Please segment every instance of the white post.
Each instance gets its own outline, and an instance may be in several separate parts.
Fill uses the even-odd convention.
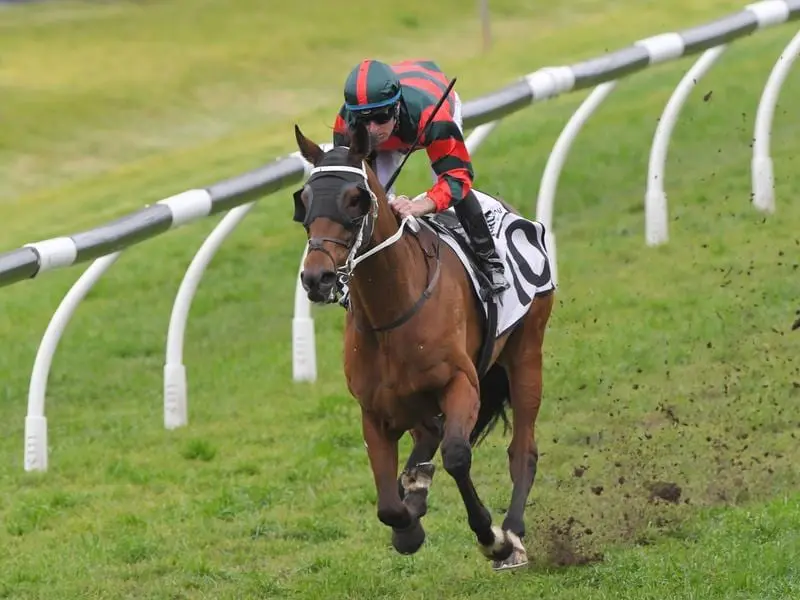
[[[557,259],[556,240],[553,225],[553,217],[555,197],[560,174],[572,144],[585,123],[616,85],[617,81],[609,81],[596,86],[573,114],[559,136],[549,156],[542,178],[536,204],[536,220],[542,222],[546,229],[546,235],[545,242],[547,246],[553,281],[557,284]]]
[[[780,91],[791,67],[800,52],[800,32],[798,32],[784,49],[772,69],[761,96],[756,115],[752,162],[752,201],[755,207],[759,210],[771,213],[775,211],[773,162],[770,153],[771,132],[775,109]]]
[[[187,425],[188,419],[187,376],[183,360],[183,350],[187,320],[191,305],[204,272],[223,242],[234,230],[256,203],[251,202],[231,209],[220,221],[195,255],[184,276],[174,302],[168,329],[164,370],[164,425],[166,429],[173,429]]]
[[[657,126],[650,152],[646,193],[645,198],[645,237],[647,246],[655,246],[668,241],[668,219],[667,200],[664,185],[664,175],[669,141],[681,109],[692,90],[726,48],[724,44],[705,51],[684,76],[675,89],[665,107]]]
[[[30,382],[27,412],[24,431],[24,470],[28,472],[33,471],[46,471],[48,467],[48,448],[47,423],[44,412],[47,383],[54,354],[65,329],[76,309],[94,285],[108,268],[117,260],[122,252],[118,251],[95,260],[70,289],[55,312],[40,343],[35,359]]]
[[[300,277],[308,250],[308,245],[306,244],[303,251],[297,278],[295,291],[294,314],[292,324],[292,340],[293,378],[295,382],[303,381],[314,382],[317,377],[317,364],[316,359],[314,322],[311,312],[311,304],[302,285]]]
[[[488,51],[491,44],[491,34],[490,17],[488,0],[478,0],[480,17],[482,28],[483,52]]]
[[[303,287],[300,277],[309,247],[305,244],[298,270],[295,288],[294,310],[292,324],[292,347],[293,379],[296,383],[302,381],[311,382],[316,381],[317,375],[314,322],[311,310],[311,304]],[[326,152],[333,148],[333,144],[325,143],[319,146]],[[310,171],[313,166],[305,160],[306,177],[310,176]],[[302,158],[299,152],[294,154]]]

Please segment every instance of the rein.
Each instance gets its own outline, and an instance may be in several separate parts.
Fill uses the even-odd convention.
[[[441,239],[440,234],[426,225],[426,227],[436,235],[437,242],[434,250],[433,257],[436,261],[434,272],[426,288],[413,306],[401,316],[388,324],[378,327],[371,327],[369,331],[376,332],[383,332],[391,330],[402,325],[411,319],[421,308],[427,299],[431,297],[433,290],[438,282],[441,270],[441,262],[440,257]],[[424,255],[429,256],[423,247],[421,241],[417,236],[417,240]],[[402,228],[397,231],[403,232]],[[429,266],[426,271],[430,272]],[[428,264],[426,260],[426,268]]]

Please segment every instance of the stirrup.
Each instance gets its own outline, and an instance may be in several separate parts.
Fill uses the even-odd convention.
[[[496,281],[490,277],[489,282],[489,288],[491,295],[496,296],[500,295],[511,287],[507,279],[503,277],[502,281]]]
[[[510,282],[505,274],[504,266],[498,262],[489,262],[485,265],[484,274],[486,276],[488,292],[490,296],[498,296],[511,287]]]
[[[479,296],[483,302],[489,302],[496,298],[499,302],[503,292],[511,287],[507,279],[504,276],[502,284],[495,282],[493,277],[494,273],[488,270],[481,270],[479,280]]]

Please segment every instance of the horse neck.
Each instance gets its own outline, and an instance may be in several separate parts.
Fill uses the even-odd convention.
[[[410,235],[402,235],[400,239],[371,256],[358,265],[353,274],[350,282],[351,304],[357,313],[362,313],[369,325],[377,327],[390,322],[399,317],[413,306],[426,287],[427,271],[422,253],[419,247],[413,243]],[[370,247],[375,247],[397,233],[399,226],[383,191],[377,191],[378,214],[372,236]],[[373,191],[378,186],[371,172],[369,178]]]

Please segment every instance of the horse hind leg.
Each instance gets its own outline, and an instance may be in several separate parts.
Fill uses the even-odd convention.
[[[536,476],[538,461],[538,451],[534,434],[534,426],[540,403],[540,389],[529,381],[533,377],[526,374],[521,370],[512,370],[512,405],[513,415],[512,438],[508,448],[509,471],[513,485],[510,504],[503,523],[503,528],[515,534],[514,550],[508,558],[493,564],[494,570],[503,570],[523,567],[529,562],[523,541],[525,534],[524,510]]]
[[[536,476],[538,461],[538,450],[535,437],[535,425],[540,407],[542,394],[542,348],[546,326],[552,306],[552,296],[537,298],[534,302],[531,312],[522,329],[514,334],[520,336],[515,340],[510,340],[509,376],[513,422],[511,442],[508,447],[509,471],[513,485],[511,500],[502,528],[513,532],[519,542],[510,557],[493,565],[496,570],[511,569],[527,565],[527,555],[522,540],[525,534],[524,511]]]
[[[431,462],[438,449],[441,442],[442,430],[441,420],[437,417],[434,422],[417,428],[411,431],[414,444],[403,471],[398,479],[398,488],[400,496],[411,511],[421,519],[427,512],[427,499],[429,490],[435,470],[435,465]]]
[[[463,372],[457,375],[448,386],[442,400],[442,406],[445,416],[444,436],[441,447],[443,466],[454,480],[461,495],[467,514],[469,526],[476,536],[481,551],[489,560],[503,561],[511,555],[515,546],[515,535],[492,525],[491,515],[482,502],[478,495],[471,478],[472,448],[468,438],[477,420],[479,401],[477,389]]]

